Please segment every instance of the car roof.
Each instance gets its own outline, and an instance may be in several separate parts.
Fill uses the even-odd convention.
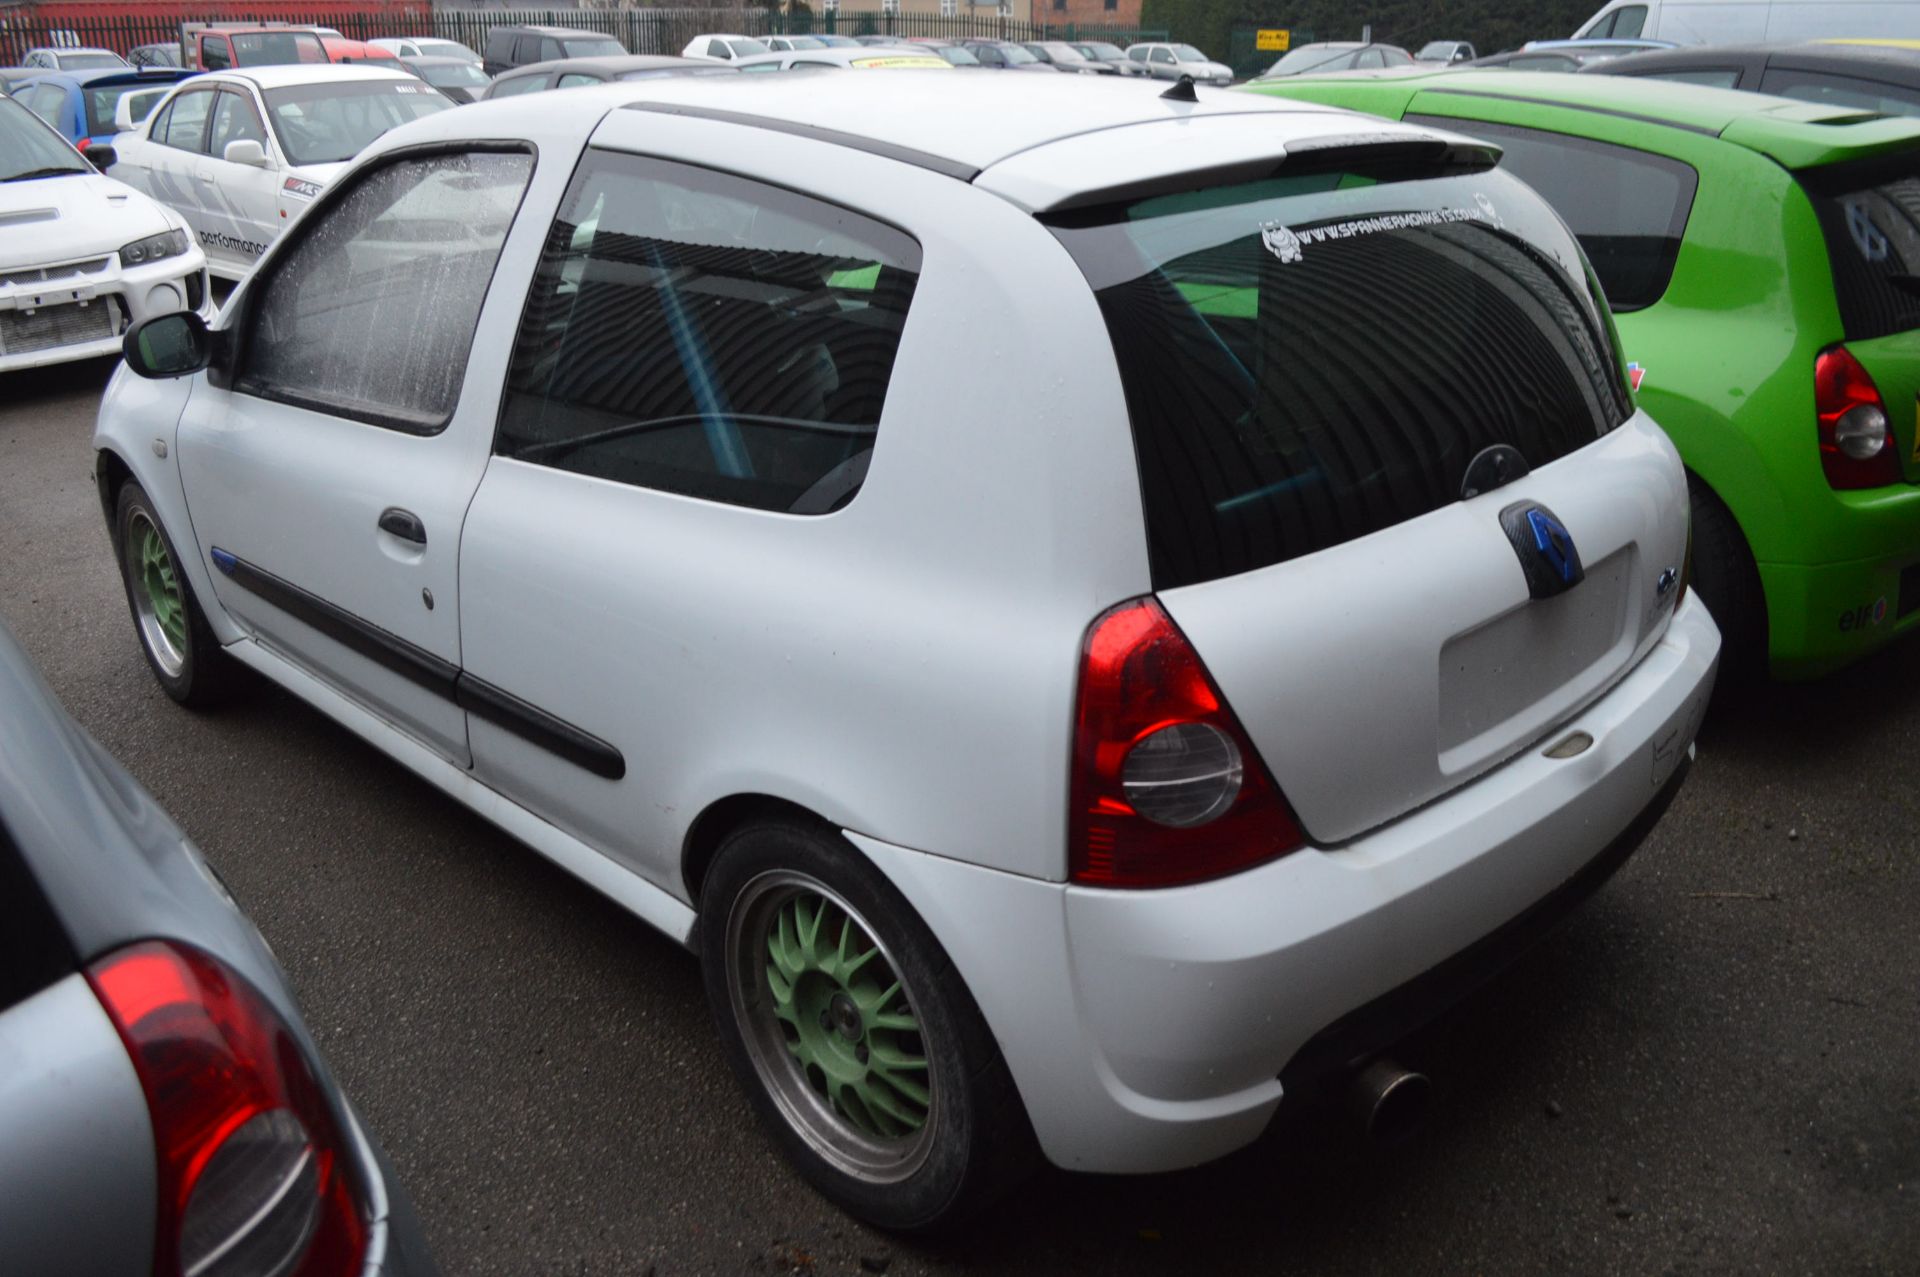
[[[303,85],[366,80],[399,80],[405,82],[417,82],[416,77],[405,71],[392,66],[367,63],[337,64],[304,63],[295,64],[229,68],[194,79],[209,78],[250,81],[263,90]]]
[[[1565,107],[1648,122],[1720,138],[1766,154],[1791,169],[1830,162],[1849,154],[1863,154],[1920,143],[1920,119],[1888,118],[1851,108],[1806,102],[1749,92],[1634,77],[1491,69],[1449,68],[1418,65],[1324,77],[1311,74],[1268,82],[1262,92],[1284,92],[1318,82],[1364,91],[1369,83],[1391,84],[1411,94],[1425,91]],[[1342,102],[1365,110],[1364,99],[1352,96]]]
[[[493,31],[510,31],[516,33],[528,33],[561,38],[575,38],[584,36],[605,37],[606,33],[585,29],[544,25],[522,24],[514,24],[492,28]]]
[[[1327,107],[1223,90],[1197,89],[1195,101],[1168,97],[1165,84],[1118,78],[1096,82],[1080,77],[954,77],[950,71],[897,70],[887,74],[805,77],[803,85],[787,75],[679,77],[627,82],[483,102],[406,126],[400,141],[511,136],[526,130],[591,132],[611,111],[621,108],[703,118],[852,147],[980,184],[1031,210],[1062,208],[1148,179],[1226,166],[1257,167],[1278,158],[1289,141],[1364,133],[1369,141],[1427,130],[1372,120],[1357,129],[1354,116]],[[1215,117],[1222,127],[1198,135],[1189,125]],[[1084,141],[1098,160],[1072,155]],[[1158,127],[1132,134],[1132,125]],[[1021,163],[989,173],[1010,160]]]
[[[716,64],[708,60],[671,55],[631,54],[629,55],[547,60],[516,67],[499,75],[500,79],[547,73],[559,70],[574,72],[600,72],[615,74],[636,70],[696,68],[706,71],[714,70]],[[465,59],[449,58],[444,61],[465,61]],[[411,61],[425,61],[423,57]]]
[[[66,82],[81,87],[103,80],[119,80],[129,84],[148,83],[158,86],[165,86],[195,73],[187,69],[174,67],[142,68],[120,66],[114,67],[81,69],[65,71],[46,71],[33,77],[38,80]]]
[[[1920,77],[1920,42],[1862,44],[1837,42],[1784,42],[1689,46],[1636,53],[1595,65],[1595,74],[1602,68],[1623,68],[1718,65],[1763,58],[1771,65],[1805,70],[1828,71],[1841,75],[1891,72]]]
[[[399,60],[408,66],[425,67],[434,67],[446,65],[477,65],[471,59],[455,55],[427,55],[404,55]]]
[[[873,46],[840,47],[830,46],[815,48],[778,51],[736,59],[732,64],[739,67],[774,64],[814,65],[837,64],[848,66],[858,63],[892,58],[915,57],[922,61],[941,61],[936,53],[923,48],[894,49],[889,46]],[[695,59],[685,59],[689,63],[699,62]]]

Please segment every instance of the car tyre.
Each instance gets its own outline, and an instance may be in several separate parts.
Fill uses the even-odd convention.
[[[127,599],[143,654],[159,683],[174,701],[191,708],[208,708],[229,696],[238,672],[237,663],[223,649],[209,627],[186,575],[178,568],[181,561],[148,495],[137,482],[129,480],[119,490],[114,524],[115,546]]]
[[[1768,622],[1764,590],[1752,553],[1738,524],[1728,507],[1699,477],[1689,472],[1688,481],[1692,515],[1691,584],[1706,604],[1723,636],[1719,681],[1722,687],[1749,684],[1763,678],[1767,672]]]
[[[699,940],[706,990],[730,1064],[759,1116],[803,1178],[847,1213],[880,1228],[903,1233],[940,1232],[964,1222],[1025,1177],[1039,1161],[1033,1135],[1004,1058],[974,1001],[930,930],[881,872],[830,829],[784,820],[745,826],[722,842],[701,893]]]

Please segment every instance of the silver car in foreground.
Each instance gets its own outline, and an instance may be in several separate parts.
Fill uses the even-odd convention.
[[[678,78],[481,102],[395,130],[322,196],[206,327],[190,317],[136,329],[95,430],[104,505],[127,563],[150,527],[178,590],[134,607],[142,647],[163,687],[191,705],[240,664],[259,670],[698,953],[724,1048],[752,1102],[800,1171],[850,1212],[902,1230],[963,1218],[1043,1155],[1063,1167],[1133,1173],[1189,1166],[1253,1142],[1287,1094],[1349,1069],[1489,972],[1629,854],[1679,785],[1716,666],[1718,631],[1685,584],[1688,489],[1671,442],[1631,401],[1603,299],[1574,238],[1487,144],[1414,126],[1142,79],[899,72]],[[964,369],[989,367],[1006,394],[955,394]]]
[[[333,1083],[267,946],[197,851],[147,793],[63,711],[4,627],[0,625],[0,1272],[75,1277],[198,1274],[208,1277],[420,1277],[435,1272],[413,1215],[387,1163]]]

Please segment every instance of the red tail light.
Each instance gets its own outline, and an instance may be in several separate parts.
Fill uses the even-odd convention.
[[[1877,487],[1901,481],[1902,473],[1884,403],[1869,373],[1843,345],[1823,351],[1816,359],[1816,403],[1821,461],[1830,487],[1839,490]]]
[[[1071,791],[1070,876],[1076,882],[1095,886],[1136,888],[1169,886],[1233,873],[1292,851],[1304,843],[1297,821],[1188,641],[1156,601],[1144,597],[1118,606],[1096,618],[1085,638],[1079,684]]]
[[[85,153],[91,144],[91,137],[82,137],[75,145],[78,151]]]
[[[360,1195],[352,1180],[346,1144],[297,1043],[277,1013],[243,980],[204,952],[151,940],[117,952],[92,965],[89,980],[126,1044],[144,1089],[153,1126],[158,1184],[154,1277],[342,1277],[362,1270],[366,1239]]]

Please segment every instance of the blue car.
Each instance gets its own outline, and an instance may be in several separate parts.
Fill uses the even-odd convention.
[[[169,68],[118,68],[42,73],[12,84],[11,95],[85,152],[90,144],[111,143],[116,135],[115,112],[121,98],[134,91],[155,90],[131,121],[137,124],[173,84],[198,72]]]

